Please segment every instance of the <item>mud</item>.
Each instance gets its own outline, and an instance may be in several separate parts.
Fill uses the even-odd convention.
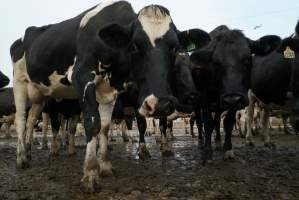
[[[137,143],[123,143],[120,137],[110,144],[112,149],[110,153],[115,172],[114,177],[106,177],[101,179],[101,187],[96,194],[87,194],[82,191],[80,182],[85,149],[85,137],[76,137],[77,155],[69,157],[64,149],[59,156],[54,158],[49,157],[49,150],[41,150],[39,146],[34,146],[31,167],[25,170],[17,170],[15,164],[16,138],[8,139],[0,138],[0,199],[19,200],[39,199],[52,200],[93,200],[97,199],[110,200],[145,200],[168,199],[172,200],[183,199],[193,200],[198,199],[263,199],[267,200],[290,199],[299,199],[299,138],[295,135],[278,135],[274,137],[277,145],[276,149],[264,148],[259,138],[255,138],[257,145],[253,148],[245,147],[241,138],[234,136],[233,141],[236,158],[234,161],[223,161],[222,151],[215,151],[213,163],[202,166],[201,151],[198,147],[196,139],[186,135],[183,129],[178,129],[174,131],[176,138],[171,142],[174,152],[174,157],[163,158],[160,152],[159,145],[156,141],[155,136],[147,137],[148,148],[151,154],[151,158],[147,160],[139,160],[137,154]]]

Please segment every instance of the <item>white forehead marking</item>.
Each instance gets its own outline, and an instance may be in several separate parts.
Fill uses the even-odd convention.
[[[153,7],[146,8],[140,11],[138,18],[143,28],[150,40],[151,44],[155,47],[155,40],[163,37],[167,32],[170,28],[170,25],[172,21],[171,17],[169,15],[162,13],[160,9],[156,7],[152,6]]]
[[[80,23],[80,28],[84,28],[91,18],[92,18],[96,15],[103,9],[106,7],[111,5],[117,2],[118,1],[110,0],[103,0],[100,4],[96,5],[98,6],[96,7],[85,14],[85,15],[82,19]]]

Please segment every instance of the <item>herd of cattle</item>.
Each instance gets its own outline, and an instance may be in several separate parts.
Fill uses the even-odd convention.
[[[18,137],[17,148],[17,167],[22,168],[29,167],[34,126],[42,111],[49,114],[53,135],[51,154],[58,154],[58,133],[61,122],[58,117],[60,113],[69,120],[70,146],[74,145],[75,128],[82,113],[87,143],[82,182],[88,191],[94,191],[94,186],[99,183],[99,175],[112,175],[112,165],[108,156],[108,135],[111,119],[124,119],[128,127],[132,127],[132,118],[136,118],[139,132],[139,155],[148,155],[145,143],[146,117],[157,117],[159,121],[162,138],[162,152],[170,151],[167,141],[166,132],[171,126],[171,120],[176,119],[180,113],[193,113],[191,124],[196,122],[202,147],[204,163],[212,160],[212,131],[217,130],[216,142],[220,143],[220,122],[222,117],[225,136],[223,150],[225,160],[234,158],[231,136],[236,120],[236,113],[246,107],[246,143],[253,146],[252,125],[255,108],[257,104],[261,110],[261,120],[265,145],[272,145],[269,133],[269,116],[274,105],[279,106],[279,110],[283,110],[295,131],[299,131],[299,22],[295,28],[295,32],[290,32],[291,36],[284,39],[274,35],[264,36],[257,40],[251,40],[239,30],[230,29],[222,24],[209,33],[199,29],[181,31],[177,29],[167,9],[157,5],[151,5],[143,8],[136,14],[129,2],[105,0],[96,6],[71,19],[55,24],[38,27],[30,27],[26,29],[24,36],[13,43],[10,50],[13,66],[13,88],[1,88],[0,97],[1,116],[15,112],[15,124]],[[99,149],[96,148],[99,138]]]

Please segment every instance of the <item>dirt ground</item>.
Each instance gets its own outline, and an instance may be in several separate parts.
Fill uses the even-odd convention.
[[[172,200],[183,199],[195,200],[224,199],[255,199],[262,200],[299,199],[299,136],[276,134],[275,138],[277,149],[268,149],[263,147],[259,138],[254,139],[259,142],[255,148],[245,147],[241,138],[234,136],[233,141],[236,157],[235,161],[223,161],[221,151],[214,151],[214,163],[202,166],[201,153],[197,146],[197,140],[185,134],[183,129],[175,129],[175,139],[171,142],[174,152],[174,157],[162,158],[155,136],[147,137],[148,148],[151,154],[151,158],[147,160],[139,160],[137,154],[137,143],[123,143],[120,137],[116,137],[116,142],[111,143],[112,149],[110,153],[115,172],[114,177],[101,178],[101,189],[96,194],[87,194],[82,191],[80,182],[85,149],[84,137],[77,137],[77,154],[70,158],[64,150],[60,151],[60,156],[53,158],[49,158],[49,150],[41,150],[39,145],[34,147],[31,165],[30,169],[22,170],[16,169],[15,159],[16,145],[16,138],[10,139],[0,139],[0,200],[12,200],[16,199],[23,200],[35,199],[40,200],[93,200],[97,199],[108,200],[149,200],[168,199]]]

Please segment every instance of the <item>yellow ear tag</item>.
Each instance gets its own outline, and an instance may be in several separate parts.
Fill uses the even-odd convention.
[[[284,52],[284,57],[288,59],[293,59],[297,56],[295,56],[295,52],[288,46],[287,46]]]

